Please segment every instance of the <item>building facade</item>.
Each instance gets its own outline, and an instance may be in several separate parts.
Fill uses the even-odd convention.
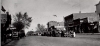
[[[86,33],[95,32],[99,32],[97,29],[99,28],[95,26],[99,25],[98,24],[99,18],[97,14],[95,13],[74,13],[70,15],[69,15],[64,18],[65,19],[65,23],[66,31],[74,30],[75,32],[80,33]],[[96,27],[95,31],[92,30],[92,28],[93,28]],[[91,24],[93,24],[92,26],[91,28]]]
[[[58,30],[63,30],[64,31],[65,30],[64,23],[65,22],[58,22],[58,25],[54,27]]]
[[[98,4],[96,4],[96,13],[98,14],[99,18],[99,24],[98,29],[100,32],[100,0]]]
[[[51,21],[50,21],[47,23],[48,31],[46,32],[48,36],[60,36],[60,34],[58,34],[62,31],[65,31],[64,24],[64,22]]]
[[[51,30],[51,28],[54,28],[58,30],[65,30],[64,26],[64,22],[59,22],[55,21],[51,21],[47,23],[48,30]]]
[[[73,30],[73,14],[71,14],[67,16],[64,18],[65,23],[64,21],[64,24],[65,28],[68,33],[69,30]]]
[[[48,29],[49,28],[53,26],[57,26],[58,25],[57,21],[49,21],[47,24]]]
[[[2,7],[1,11],[2,9],[1,14],[1,42],[5,42],[7,38],[7,35],[9,32],[12,33],[6,29],[10,27],[9,26],[11,23],[11,14],[10,16],[9,12],[4,12],[6,11],[2,5]]]

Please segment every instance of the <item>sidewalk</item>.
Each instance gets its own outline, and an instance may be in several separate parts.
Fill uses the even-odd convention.
[[[1,42],[1,46],[3,46],[11,42],[13,40],[9,39],[6,39],[8,40],[4,43],[5,42]]]
[[[100,33],[77,33],[75,34],[82,35],[100,35]]]

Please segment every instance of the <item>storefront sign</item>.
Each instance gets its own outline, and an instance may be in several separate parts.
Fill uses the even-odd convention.
[[[1,14],[1,23],[6,23],[7,19],[7,15],[5,14]]]

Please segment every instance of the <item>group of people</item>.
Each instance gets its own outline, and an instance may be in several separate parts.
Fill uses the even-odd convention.
[[[70,37],[75,37],[76,35],[74,31],[70,30],[68,34],[65,34],[62,30],[61,33],[61,37],[65,37],[66,35]]]
[[[75,37],[76,35],[74,31],[70,30],[68,34],[64,34],[66,33],[63,31],[62,31],[59,33],[58,34],[60,34],[61,37],[66,37],[64,36],[69,34],[70,37]],[[54,36],[54,38],[57,34],[55,31],[52,31],[52,36]]]
[[[66,32],[69,34],[64,34],[67,33],[62,30],[61,31],[56,29],[53,25],[50,29],[52,30],[48,31],[50,32],[46,34],[45,32],[44,34],[48,35],[47,34],[50,36],[57,37],[58,36],[59,38],[59,36],[63,37],[67,37],[64,35],[69,35],[71,37],[75,37],[76,36],[74,31],[73,30],[69,30],[69,32]],[[59,33],[59,31],[60,31],[60,32]]]

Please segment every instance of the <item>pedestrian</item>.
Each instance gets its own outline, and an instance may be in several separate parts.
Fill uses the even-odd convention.
[[[73,37],[77,36],[76,35],[74,31],[73,32]]]
[[[70,36],[73,37],[77,36],[76,35],[75,32],[71,30],[70,32]]]
[[[64,37],[64,33],[65,32],[61,31],[61,37]]]

